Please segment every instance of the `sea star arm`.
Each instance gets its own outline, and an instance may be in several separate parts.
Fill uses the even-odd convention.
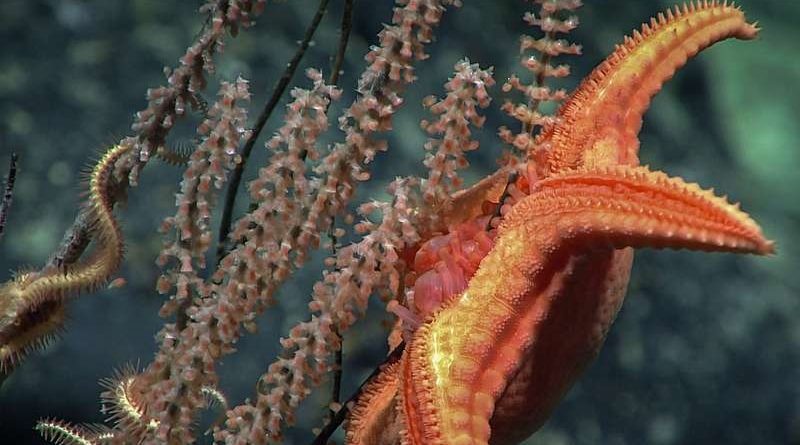
[[[351,411],[346,427],[345,445],[386,445],[394,443],[398,436],[396,425],[397,419],[396,412],[396,396],[399,383],[399,362],[392,362],[381,369],[377,376],[366,384]]]
[[[715,43],[728,38],[749,40],[756,37],[759,28],[747,22],[743,12],[736,6],[725,2],[702,0],[675,7],[657,15],[617,46],[614,52],[587,76],[559,111],[557,123],[544,129],[537,139],[536,146],[547,150],[546,159],[539,168],[539,177],[572,168],[620,164],[637,165],[639,142],[637,136],[642,124],[642,117],[652,98],[680,67],[699,52]]]
[[[735,206],[692,184],[643,167],[620,166],[596,170],[568,172],[537,183],[532,194],[515,205],[500,227],[496,246],[484,260],[464,293],[449,304],[417,332],[401,365],[399,406],[407,426],[403,444],[487,444],[491,435],[490,422],[497,401],[527,355],[540,339],[537,335],[550,316],[555,302],[574,272],[574,259],[583,255],[612,254],[625,247],[681,248],[700,250],[767,254],[773,251],[772,243],[765,239],[755,222]],[[592,347],[599,347],[607,326],[600,326],[597,332],[589,331],[587,361],[593,357]],[[538,400],[530,400],[520,409],[537,411],[537,403],[550,403],[551,394],[541,393]],[[560,397],[570,380],[545,387]],[[551,363],[539,363],[540,367],[555,366]]]

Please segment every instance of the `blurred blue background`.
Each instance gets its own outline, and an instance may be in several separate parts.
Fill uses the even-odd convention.
[[[778,255],[767,258],[644,250],[637,254],[628,298],[598,360],[574,388],[540,433],[525,443],[545,445],[624,444],[800,444],[800,174],[800,87],[800,2],[785,0],[742,0],[744,10],[764,28],[755,42],[722,42],[688,63],[655,99],[642,130],[642,162],[711,187],[742,203],[778,245]],[[81,173],[104,148],[128,133],[133,113],[145,107],[145,90],[163,83],[162,66],[173,66],[202,24],[197,2],[37,0],[0,1],[0,164],[4,172],[12,149],[19,154],[20,169],[9,223],[0,245],[0,271],[42,265],[76,214],[84,187]],[[153,288],[159,272],[153,261],[162,244],[157,229],[163,217],[171,215],[181,170],[151,161],[119,214],[127,241],[126,260],[121,273],[128,286],[81,297],[69,306],[70,320],[62,339],[43,352],[33,354],[0,389],[0,443],[43,443],[32,429],[38,418],[55,417],[74,422],[100,422],[97,381],[128,362],[149,362],[155,348],[153,337],[162,323],[157,314],[162,299]],[[517,69],[519,34],[532,31],[523,24],[524,2],[478,0],[446,15],[428,60],[419,64],[419,79],[408,92],[406,105],[397,116],[388,154],[381,154],[373,169],[375,179],[359,189],[357,201],[383,196],[383,187],[397,175],[420,174],[425,136],[417,124],[426,114],[420,104],[423,96],[439,93],[455,62],[466,56],[483,66],[493,66],[499,83]],[[240,74],[251,81],[251,117],[258,113],[316,9],[316,1],[270,2],[254,27],[227,41],[215,80],[231,80]],[[278,352],[276,339],[304,316],[312,282],[320,275],[320,254],[279,293],[280,305],[261,317],[259,334],[246,336],[235,353],[221,364],[222,388],[234,404],[253,394],[256,379]],[[565,59],[575,73],[564,85],[573,86],[637,25],[671,3],[652,1],[594,0],[580,10],[581,25],[569,38],[583,45],[583,57]],[[385,312],[376,304],[345,338],[344,394],[348,395],[382,358]],[[367,49],[384,23],[391,21],[391,1],[356,1],[355,24],[341,83],[349,103]],[[511,121],[496,109],[503,100],[499,87],[494,88],[495,101],[481,136],[481,149],[471,156],[470,180],[492,172],[501,147],[494,129]],[[318,67],[327,73],[337,40],[342,1],[334,1],[301,68]],[[286,444],[308,444],[330,394],[325,386],[306,402],[296,427],[288,430]],[[182,123],[169,138],[176,144],[192,139],[192,124]],[[266,156],[260,147],[247,170],[251,178]],[[270,135],[280,120],[276,112],[263,135]],[[299,71],[293,84],[308,85]]]

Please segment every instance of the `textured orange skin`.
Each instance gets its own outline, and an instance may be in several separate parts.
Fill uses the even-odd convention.
[[[596,356],[625,296],[635,247],[674,248],[766,254],[774,249],[751,219],[736,207],[694,185],[638,166],[638,134],[643,113],[656,92],[688,58],[717,41],[732,37],[750,40],[758,32],[737,8],[706,1],[659,17],[627,40],[581,84],[559,112],[560,123],[543,131],[537,141],[546,150],[538,154],[531,194],[513,207],[500,226],[496,242],[463,294],[453,299],[415,333],[396,371],[399,384],[396,407],[373,418],[398,416],[403,427],[396,438],[383,437],[381,443],[424,444],[514,444],[537,431],[578,376]],[[357,403],[361,411],[391,409],[366,397]]]

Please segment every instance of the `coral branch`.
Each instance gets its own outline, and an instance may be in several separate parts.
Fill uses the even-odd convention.
[[[340,29],[340,37],[336,53],[328,82],[328,84],[337,85],[342,69],[352,27],[352,23],[354,7],[354,0],[345,0]]]
[[[275,109],[288,86],[308,48],[319,25],[327,10],[328,0],[321,0],[317,10],[309,26],[306,30],[302,41],[280,78],[274,87],[271,95],[258,117],[249,137],[245,141],[240,154],[240,160],[236,165],[232,173],[231,180],[227,190],[218,236],[217,263],[228,253],[227,245],[232,221],[232,215],[245,167],[254,146],[263,128]]]
[[[178,209],[175,216],[165,221],[166,241],[158,262],[169,267],[158,281],[159,292],[166,293],[174,288],[175,292],[161,308],[162,316],[170,315],[180,308],[184,323],[189,320],[196,324],[197,314],[193,311],[190,303],[210,297],[213,290],[197,273],[205,267],[205,255],[211,241],[210,214],[213,207],[214,189],[221,189],[235,161],[236,149],[248,133],[245,129],[246,113],[243,105],[250,99],[246,81],[240,78],[234,83],[222,82],[216,103],[209,110],[209,118],[198,127],[198,133],[204,140],[193,155],[184,176],[177,201]],[[175,333],[181,326],[167,325],[160,335],[164,348],[141,379],[146,390],[143,397],[148,403],[147,408],[158,426],[145,432],[149,440],[188,442],[193,440],[192,423],[197,411],[206,406],[201,388],[216,385],[216,377],[212,374],[198,379],[203,370],[183,369],[173,356]],[[196,359],[202,363],[198,350],[183,355],[183,360]],[[125,429],[123,424],[124,437],[142,437],[140,431]],[[173,380],[156,380],[157,374],[164,372]],[[169,410],[168,406],[181,406],[179,410]],[[176,375],[169,375],[171,369]]]
[[[180,60],[180,66],[173,69],[165,69],[168,85],[150,89],[147,93],[148,107],[136,114],[136,119],[131,127],[138,137],[135,149],[135,160],[130,171],[130,183],[135,184],[141,169],[156,150],[163,145],[167,134],[174,125],[176,120],[185,114],[187,106],[197,102],[193,95],[206,87],[205,73],[213,73],[215,69],[213,61],[214,55],[222,50],[225,32],[237,35],[239,27],[247,27],[253,24],[254,17],[262,13],[266,0],[210,0],[201,7],[200,11],[209,13],[209,26],[205,27]]]
[[[425,99],[425,104],[433,114],[438,115],[438,119],[431,122],[423,120],[420,125],[430,136],[425,146],[427,153],[424,163],[429,172],[427,180],[423,186],[423,194],[426,201],[430,203],[445,201],[463,185],[456,170],[467,168],[469,164],[465,157],[465,152],[477,149],[479,145],[477,140],[472,139],[470,125],[480,129],[486,119],[477,113],[477,108],[487,108],[492,100],[486,90],[495,84],[492,74],[492,69],[483,70],[476,64],[471,64],[467,58],[454,65],[455,73],[445,85],[447,95],[439,101],[433,95]]]
[[[516,75],[512,75],[503,85],[503,92],[518,91],[524,98],[518,103],[507,101],[502,108],[507,114],[520,122],[520,131],[515,133],[505,127],[500,127],[500,138],[529,157],[534,156],[537,146],[533,145],[533,136],[544,126],[552,123],[554,118],[541,110],[541,105],[545,102],[559,103],[566,98],[566,90],[553,90],[545,84],[548,79],[565,77],[570,73],[568,65],[552,65],[553,58],[566,54],[578,55],[581,50],[580,46],[558,38],[558,34],[567,34],[578,26],[577,16],[569,14],[583,5],[580,0],[534,0],[539,6],[538,15],[531,12],[525,13],[524,20],[529,26],[539,28],[544,35],[538,39],[524,34],[520,41],[520,52],[523,56],[519,64],[533,75],[532,84],[527,84]],[[530,51],[534,54],[526,56]]]

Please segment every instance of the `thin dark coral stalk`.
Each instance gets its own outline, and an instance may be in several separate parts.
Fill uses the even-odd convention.
[[[327,83],[331,85],[338,86],[338,81],[341,74],[347,47],[349,42],[350,32],[351,34],[354,8],[354,0],[345,0],[340,29],[340,37],[335,57],[332,66],[331,72]]]
[[[0,201],[0,239],[2,239],[8,215],[12,202],[17,170],[17,154],[12,152],[6,181],[2,198]]]
[[[216,255],[218,264],[229,250],[227,246],[232,221],[233,211],[244,171],[251,153],[260,134],[290,83],[299,65],[305,54],[322,19],[327,11],[329,0],[321,0],[317,10],[302,39],[297,50],[274,87],[271,95],[258,117],[250,135],[245,142],[240,153],[240,159],[233,170],[225,198],[218,237],[218,243]]]
[[[352,23],[354,7],[354,0],[345,0],[344,8],[340,28],[340,37],[338,46],[328,81],[328,85],[338,86],[338,81],[341,74],[347,48],[352,27]],[[331,406],[340,405],[341,391],[341,383],[343,375],[343,347],[335,352],[333,381],[331,391]],[[335,255],[337,243],[335,231],[329,231],[332,249],[332,254]],[[344,345],[344,339],[342,334],[337,332],[340,338],[340,343]],[[336,413],[332,408],[331,413],[332,419]]]

